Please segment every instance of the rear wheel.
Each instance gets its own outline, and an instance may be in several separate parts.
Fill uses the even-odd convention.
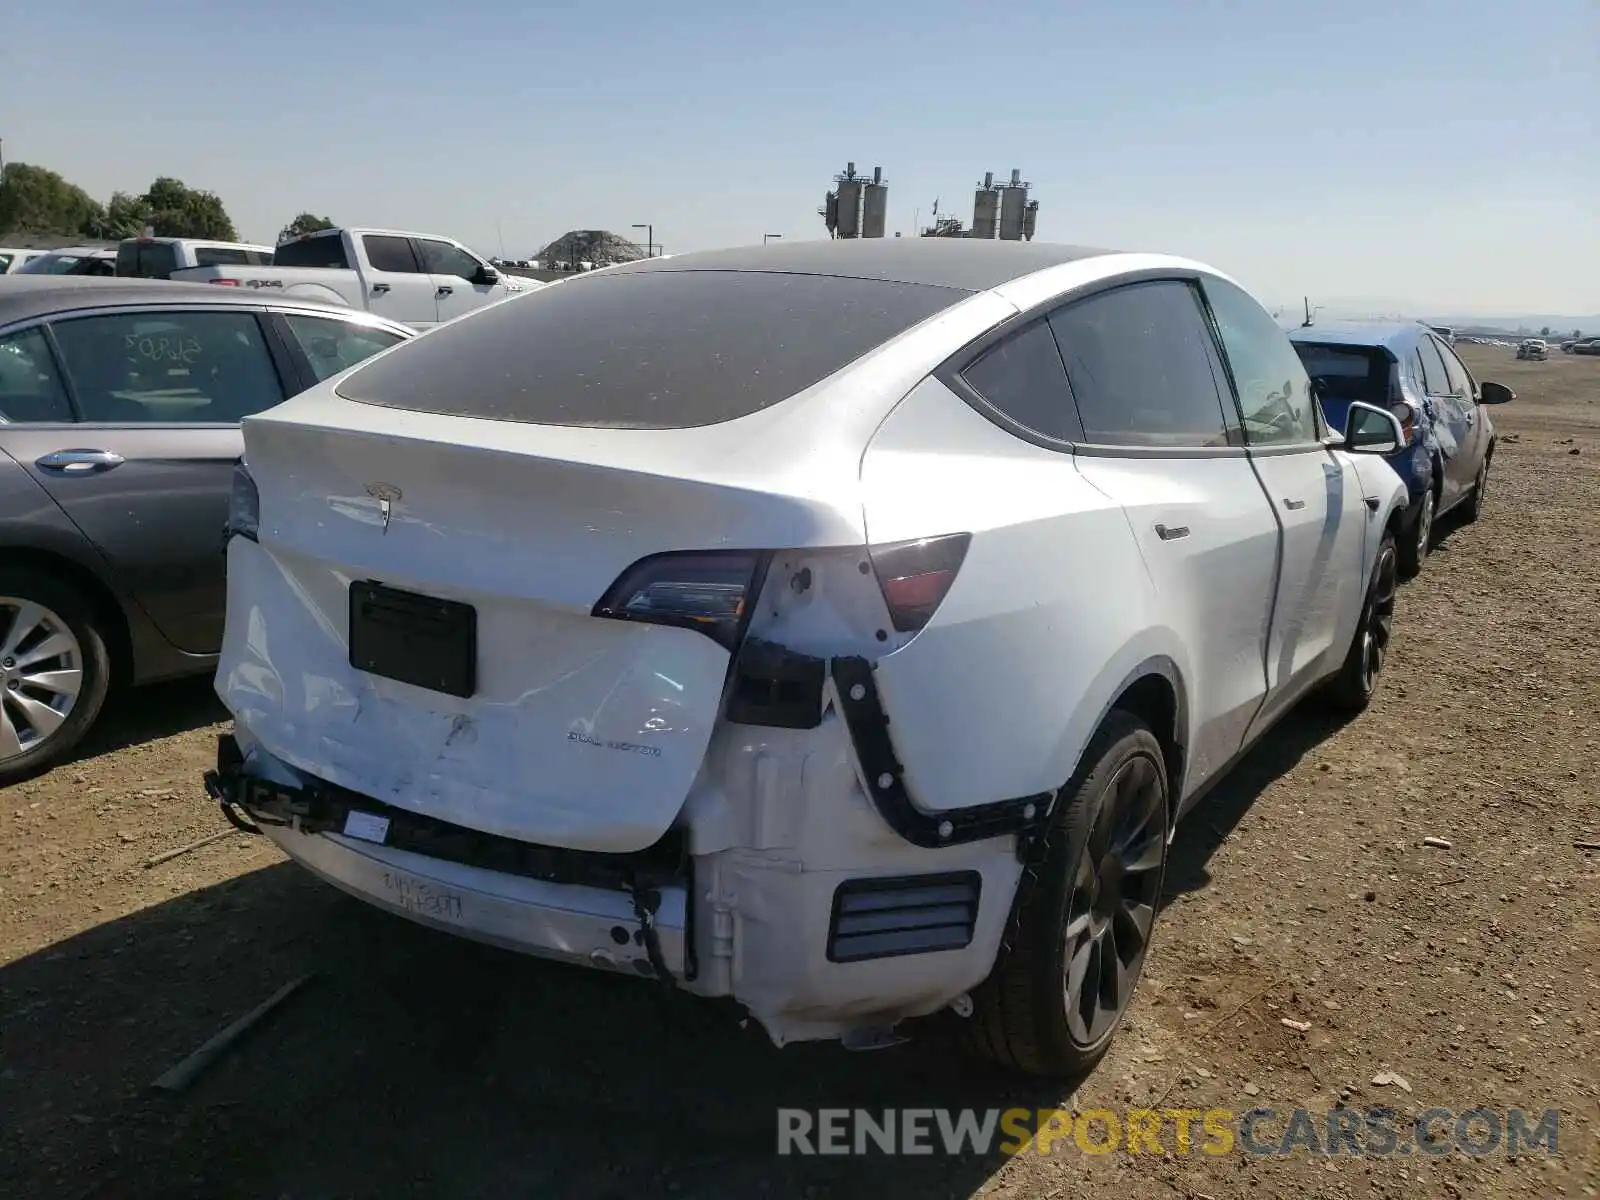
[[[94,613],[68,585],[42,572],[0,568],[0,784],[7,784],[46,768],[74,747],[93,724],[105,700],[110,679],[109,655]]]
[[[1397,548],[1400,573],[1403,578],[1412,578],[1418,574],[1430,551],[1437,507],[1437,499],[1431,487],[1417,499],[1418,511],[1408,533]]]
[[[1351,712],[1359,712],[1367,707],[1375,691],[1390,647],[1398,574],[1397,552],[1393,533],[1386,532],[1380,544],[1356,630],[1343,665],[1326,689],[1327,697],[1337,706]]]
[[[977,1051],[1004,1067],[1033,1075],[1064,1078],[1085,1074],[1107,1050],[1135,989],[1153,930],[1164,874],[1171,803],[1162,747],[1148,727],[1128,713],[1114,709],[1089,745],[1077,773],[1064,790],[1040,859],[1024,874],[1011,944],[1002,950],[993,973],[974,997],[973,1040]]]

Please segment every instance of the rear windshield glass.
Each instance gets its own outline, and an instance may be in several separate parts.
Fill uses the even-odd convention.
[[[349,263],[345,253],[343,237],[337,234],[322,236],[315,236],[289,242],[276,247],[273,257],[273,265],[285,267],[316,268],[349,268]]]
[[[114,272],[121,277],[138,277],[156,279],[166,279],[178,266],[176,250],[172,243],[132,241],[119,244]]]
[[[1366,347],[1304,344],[1296,342],[1295,347],[1308,374],[1321,395],[1366,402],[1386,403],[1389,389],[1390,359],[1384,350]]]
[[[400,409],[532,424],[643,429],[693,428],[727,421],[760,411],[806,389],[876,346],[969,295],[958,289],[850,278],[769,273],[654,271],[569,280],[488,308],[373,362],[346,379],[338,391],[352,400]]]

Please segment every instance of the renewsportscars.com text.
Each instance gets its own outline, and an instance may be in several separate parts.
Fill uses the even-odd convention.
[[[1464,1154],[1477,1157],[1498,1153],[1557,1153],[1559,1114],[1554,1108],[1533,1114],[1519,1108],[1425,1109],[1410,1120],[1388,1107],[1276,1110],[1259,1106],[1247,1110],[1182,1108],[1072,1111],[1057,1109],[778,1109],[777,1150],[780,1155],[922,1155],[975,1156],[1038,1153],[1225,1155],[1238,1152],[1259,1156],[1312,1155],[1367,1157]]]

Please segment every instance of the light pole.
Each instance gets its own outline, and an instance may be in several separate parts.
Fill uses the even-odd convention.
[[[780,233],[765,233],[763,236],[763,245],[767,245],[770,240],[777,239],[781,239],[783,235]]]
[[[653,225],[648,223],[634,223],[631,228],[638,229],[645,229],[647,232],[647,257],[652,257],[654,248],[653,229]]]

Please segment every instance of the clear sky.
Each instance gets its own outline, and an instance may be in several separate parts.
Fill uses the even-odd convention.
[[[1595,0],[1413,0],[1306,5],[1284,0],[1010,0],[1009,4],[730,0],[576,3],[533,0],[283,0],[265,5],[229,0],[60,0],[9,6],[0,105],[5,157],[56,169],[100,198],[166,173],[220,193],[244,238],[269,242],[292,215],[306,208],[340,222],[449,233],[487,253],[524,257],[570,227],[630,230],[649,221],[667,251],[826,235],[815,209],[845,160],[885,168],[892,229],[911,235],[933,204],[970,221],[973,187],[986,171],[1022,170],[1040,204],[1039,239],[1186,253],[1232,272],[1268,302],[1460,313],[1600,313],[1600,4]]]

